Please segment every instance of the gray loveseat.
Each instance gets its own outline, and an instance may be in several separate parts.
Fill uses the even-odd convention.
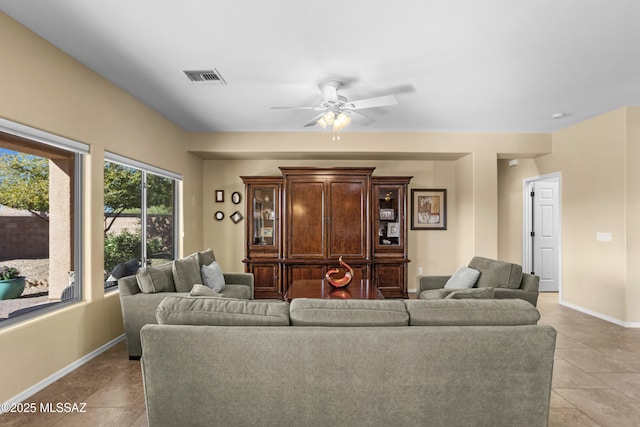
[[[539,276],[523,273],[521,265],[480,257],[474,257],[467,267],[480,271],[480,274],[473,288],[481,289],[492,288],[491,294],[493,299],[510,299],[514,298],[526,300],[536,307],[539,290]],[[417,294],[420,299],[437,299],[446,298],[450,292],[456,292],[456,289],[444,289],[445,285],[451,276],[417,276]]]
[[[140,335],[140,330],[146,323],[156,323],[156,309],[162,300],[169,295],[188,296],[196,284],[202,284],[203,280],[200,274],[200,268],[204,265],[209,265],[215,261],[215,256],[212,249],[192,254],[187,257],[164,264],[140,269],[137,274],[118,279],[118,283],[127,351],[131,359],[137,359],[141,356]],[[225,284],[222,296],[230,298],[253,299],[254,278],[252,273],[223,273]]]
[[[157,308],[158,324],[147,324],[141,330],[143,379],[149,426],[246,426],[250,425],[273,426],[547,426],[556,331],[548,325],[537,325],[539,315],[535,307],[521,300],[341,300],[295,299],[291,302],[239,301],[210,298],[169,297]]]

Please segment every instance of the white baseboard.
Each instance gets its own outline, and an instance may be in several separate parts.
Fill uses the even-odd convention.
[[[7,401],[2,407],[4,408],[7,404],[16,404],[22,402],[33,395],[89,361],[104,352],[118,343],[124,340],[124,334],[123,334],[74,362],[65,367],[31,387]],[[0,414],[4,413],[0,408]]]
[[[627,328],[640,328],[640,322],[625,322],[621,320],[596,312],[573,304],[562,301],[558,304],[589,315],[609,322]]]

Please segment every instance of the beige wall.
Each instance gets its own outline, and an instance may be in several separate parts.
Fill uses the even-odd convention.
[[[498,234],[499,258],[511,262],[522,264],[523,260],[522,234],[523,230],[523,179],[541,175],[534,159],[518,159],[518,165],[514,167],[508,167],[509,160],[498,160],[498,186],[499,202],[498,217],[499,227]]]
[[[375,167],[374,175],[414,176],[409,188],[448,188],[448,231],[409,231],[409,257],[412,261],[409,265],[409,287],[413,289],[418,267],[423,266],[425,274],[442,274],[452,272],[457,267],[456,254],[457,231],[455,167],[455,161],[396,161],[372,160],[368,161],[356,160],[331,161],[325,160],[241,160],[225,161],[211,160],[205,162],[204,170],[205,194],[203,205],[204,229],[204,245],[213,248],[224,271],[243,271],[244,241],[245,220],[236,225],[228,218],[236,209],[245,214],[245,200],[239,205],[231,204],[230,197],[232,191],[240,191],[244,196],[244,186],[239,176],[281,176],[278,166],[304,166],[327,167],[350,166],[368,166]],[[225,190],[225,203],[214,202],[214,190]],[[216,221],[212,215],[218,210],[224,211],[225,217],[224,221]]]
[[[640,259],[640,214],[640,169],[637,165],[640,165],[640,108],[627,108],[627,139],[626,162],[625,166],[627,175],[626,188],[627,209],[626,216],[627,256],[626,260],[627,266],[625,306],[628,321],[640,323],[640,276],[635,269]]]
[[[640,159],[640,109],[624,107],[554,133],[552,153],[533,159],[520,160],[518,167],[509,168],[506,161],[499,161],[499,256],[514,262],[522,262],[522,179],[557,172],[561,172],[562,237],[562,301],[618,322],[637,325],[640,320],[640,281],[628,267],[636,264],[640,253],[640,227],[635,219],[640,213],[640,177],[636,165]],[[596,241],[596,232],[611,232],[614,239],[610,242]]]
[[[5,58],[0,69],[0,117],[89,144],[90,152],[85,161],[84,180],[83,277],[84,301],[62,310],[0,330],[0,365],[12,367],[0,371],[0,401],[6,401],[115,338],[123,333],[118,293],[103,294],[103,242],[102,231],[104,150],[110,151],[184,175],[183,200],[180,207],[184,226],[183,252],[192,252],[202,247],[202,160],[185,151],[186,133],[176,126],[129,95],[0,12],[0,57]]]
[[[499,155],[519,155],[525,157],[550,152],[551,140],[549,135],[520,134],[368,133],[356,133],[344,134],[340,142],[333,142],[328,133],[203,133],[190,135],[189,149],[205,157],[222,157],[226,160],[206,160],[204,167],[204,191],[203,211],[204,245],[214,249],[223,269],[230,271],[242,271],[244,267],[241,261],[244,255],[244,223],[235,225],[228,218],[236,209],[245,214],[244,202],[236,207],[229,199],[232,192],[239,191],[245,194],[240,175],[281,176],[278,166],[376,166],[375,175],[413,175],[409,189],[447,188],[448,208],[447,231],[409,231],[409,255],[408,288],[414,289],[419,266],[423,268],[424,274],[450,274],[461,265],[467,263],[473,255],[498,256],[498,220],[497,159]],[[217,204],[214,200],[214,190],[225,190],[225,202]],[[217,210],[224,211],[225,219],[219,222],[212,217]]]

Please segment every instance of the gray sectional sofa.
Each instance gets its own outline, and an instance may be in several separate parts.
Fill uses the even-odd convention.
[[[294,299],[291,303],[174,296],[163,299],[156,312],[158,324],[148,324],[141,329],[143,378],[149,426],[232,426],[239,425],[284,426],[547,426],[556,331],[549,326],[537,325],[539,314],[534,306],[518,299],[506,300],[449,299],[435,300],[344,300]]]
[[[194,285],[200,285],[204,282],[200,272],[201,267],[211,265],[215,260],[213,249],[208,249],[168,263],[140,269],[137,274],[118,279],[118,283],[127,351],[131,359],[139,359],[142,353],[140,343],[140,330],[146,323],[156,323],[156,309],[165,297],[174,295],[181,296],[194,295]],[[221,295],[228,298],[253,299],[254,293],[254,286],[253,273],[222,273],[225,283]]]
[[[462,291],[454,287],[448,287],[447,283],[452,276],[417,276],[417,291],[419,299],[441,299],[449,297],[473,298],[475,295],[479,298],[515,299],[522,299],[536,306],[539,292],[539,276],[523,273],[521,265],[480,257],[474,257],[467,267],[480,273],[477,280],[471,284],[472,291]],[[457,295],[450,296],[455,291]]]

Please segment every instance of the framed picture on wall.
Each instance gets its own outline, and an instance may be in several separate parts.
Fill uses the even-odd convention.
[[[411,189],[411,230],[446,230],[446,218],[447,214],[446,197],[447,189]]]
[[[215,202],[224,202],[224,190],[215,190]]]

